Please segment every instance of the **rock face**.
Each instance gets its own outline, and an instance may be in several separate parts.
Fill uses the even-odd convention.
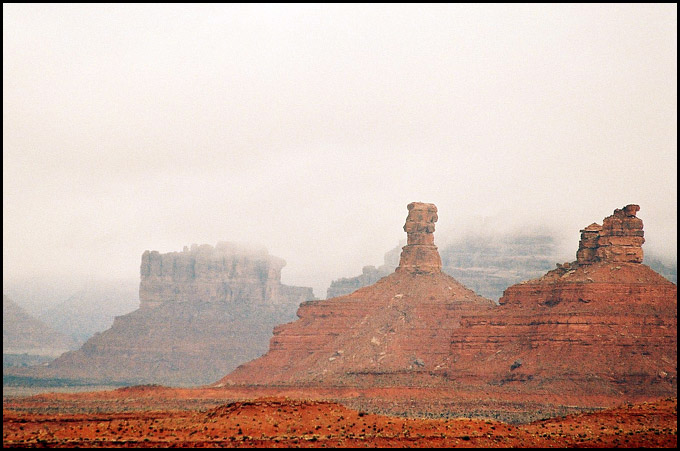
[[[280,283],[282,269],[286,261],[269,255],[265,249],[244,249],[232,243],[221,242],[214,248],[209,245],[193,245],[190,249],[185,247],[183,251],[164,254],[154,251],[145,251],[141,261],[140,308],[154,307],[167,302],[176,302],[240,303],[246,301],[252,304],[261,304],[274,305],[288,302],[291,297],[297,297],[303,300],[307,299],[309,289],[304,288],[286,287]]]
[[[642,263],[643,259],[642,245],[644,241],[643,222],[635,216],[640,207],[631,203],[622,209],[616,209],[612,215],[604,219],[602,226],[594,223],[582,230],[577,257],[577,264],[582,265],[591,264],[601,261],[635,263]]]
[[[401,254],[399,265],[396,270],[398,272],[406,272],[414,274],[433,273],[440,273],[442,265],[440,256],[436,246],[434,244],[434,239],[435,223],[438,219],[436,206],[433,204],[413,202],[407,206],[409,212],[404,227],[404,231],[407,232],[407,246],[404,247]]]
[[[442,271],[457,279],[481,295],[496,301],[500,298],[507,287],[522,281],[539,277],[554,267],[555,263],[564,259],[559,250],[554,237],[545,231],[526,229],[521,232],[492,234],[472,234],[463,236],[441,250],[443,266]]]
[[[453,331],[450,358],[444,373],[448,379],[475,390],[497,390],[515,393],[544,393],[553,397],[570,395],[585,398],[613,396],[625,399],[637,397],[677,395],[677,286],[642,264],[642,221],[635,216],[639,206],[629,205],[604,220],[603,226],[594,224],[581,231],[581,239],[576,261],[560,265],[542,277],[508,287],[495,310],[465,316],[459,329]]]
[[[297,321],[276,327],[267,355],[241,366],[221,380],[218,384],[280,384],[363,385],[378,386],[398,384],[415,385],[423,384],[431,372],[441,368],[450,353],[450,335],[458,326],[462,315],[486,310],[494,306],[493,302],[477,295],[440,270],[441,263],[433,237],[436,208],[433,204],[413,203],[408,206],[409,212],[404,229],[408,234],[408,242],[402,251],[399,265],[395,272],[374,284],[347,295],[327,300],[305,302],[299,307]]]
[[[196,246],[172,253],[144,252],[141,263],[140,308],[126,315],[117,317],[111,328],[91,338],[77,351],[66,353],[33,376],[56,377],[102,382],[153,383],[173,385],[197,385],[212,382],[240,364],[265,353],[273,326],[293,319],[295,311],[301,302],[313,299],[312,289],[281,285],[280,273],[285,261],[267,254],[266,250],[245,250],[230,243],[220,243],[214,248],[208,245]]]
[[[65,335],[49,327],[45,324],[27,313],[9,297],[3,295],[3,354],[21,354],[56,357],[60,354],[75,346],[75,342]]]

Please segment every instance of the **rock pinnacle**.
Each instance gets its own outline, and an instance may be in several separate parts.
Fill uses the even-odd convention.
[[[404,226],[404,230],[407,234],[407,245],[403,247],[397,272],[402,271],[413,273],[440,273],[442,265],[440,256],[434,242],[434,237],[435,223],[438,219],[436,206],[430,203],[412,202],[407,207],[409,212]]]

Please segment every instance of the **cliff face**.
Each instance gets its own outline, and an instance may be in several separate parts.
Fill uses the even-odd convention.
[[[538,277],[555,267],[555,262],[563,260],[564,256],[560,257],[555,238],[545,232],[528,229],[519,233],[490,235],[491,234],[467,235],[441,250],[443,264],[442,271],[454,277],[481,295],[496,301],[502,296],[504,290],[511,285]]]
[[[237,303],[246,301],[250,304],[273,305],[289,302],[291,298],[297,298],[301,301],[309,298],[308,288],[286,287],[280,283],[282,268],[286,265],[284,260],[269,255],[265,249],[245,250],[232,243],[220,242],[214,249],[211,245],[193,246],[180,252],[161,254],[156,251],[144,251],[141,264],[140,303],[141,308],[153,307],[166,302],[177,302]]]
[[[172,385],[197,385],[212,382],[242,363],[265,353],[273,326],[293,319],[295,311],[301,302],[313,299],[312,288],[282,286],[279,273],[286,262],[270,255],[264,250],[244,250],[228,243],[220,243],[214,248],[208,245],[195,246],[180,253],[161,254],[147,251],[141,256],[140,309],[116,318],[111,328],[91,338],[77,351],[66,353],[32,376],[56,377],[100,381],[114,381],[134,383],[156,383]]]
[[[642,220],[636,217],[636,213],[641,208],[637,205],[632,204],[620,209],[616,209],[612,215],[604,219],[602,226],[594,223],[582,230],[576,262],[580,265],[585,265],[603,261],[614,263],[618,262],[629,263],[642,263],[643,259],[642,245],[645,241]]]
[[[441,263],[433,237],[436,208],[433,204],[413,203],[408,206],[409,212],[404,229],[408,235],[408,244],[403,248],[397,270],[373,285],[334,299],[304,302],[298,309],[298,321],[276,327],[267,355],[241,366],[221,380],[218,384],[338,384],[383,386],[397,383],[418,385],[427,379],[429,373],[441,367],[450,352],[450,334],[458,325],[462,315],[492,308],[493,302],[477,295],[449,276],[441,273]]]
[[[581,231],[581,240],[576,261],[560,265],[542,277],[512,286],[505,291],[497,309],[464,317],[461,327],[452,333],[451,355],[445,373],[448,378],[466,386],[496,388],[520,393],[543,392],[553,395],[566,394],[588,396],[668,396],[677,394],[677,287],[642,263],[642,221],[634,215],[640,208],[636,205],[629,205],[604,220],[603,226],[593,224]]]

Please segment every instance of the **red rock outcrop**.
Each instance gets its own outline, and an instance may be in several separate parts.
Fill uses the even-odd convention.
[[[441,262],[433,237],[436,208],[433,204],[413,203],[408,206],[409,212],[404,229],[408,234],[408,243],[403,249],[399,266],[395,272],[374,284],[338,298],[305,302],[299,307],[297,321],[275,328],[269,351],[265,356],[241,366],[221,380],[217,385],[234,384],[275,384],[384,385],[394,384],[419,385],[445,362],[450,352],[450,335],[459,325],[461,315],[490,309],[495,303],[477,295],[440,270]]]
[[[293,319],[300,303],[314,298],[311,288],[285,286],[280,281],[281,268],[286,264],[283,260],[269,255],[266,250],[244,249],[229,243],[220,243],[214,248],[208,245],[195,246],[180,253],[161,254],[147,251],[141,257],[140,309],[116,318],[111,328],[91,338],[78,350],[64,354],[46,367],[32,370],[29,376],[74,379],[95,382],[154,383],[174,385],[197,385],[213,382],[242,363],[262,355],[266,351],[273,326]]]
[[[399,265],[396,270],[398,272],[402,271],[416,274],[427,273],[440,273],[442,265],[441,259],[437,248],[434,244],[434,239],[435,223],[438,219],[436,206],[434,204],[414,202],[407,206],[409,211],[403,231],[407,232],[407,244],[403,249],[400,258]]]
[[[576,262],[580,265],[595,263],[600,261],[642,263],[643,259],[642,245],[644,241],[643,222],[635,215],[640,209],[639,205],[631,204],[621,209],[616,209],[612,215],[604,219],[602,226],[594,223],[582,230]]]
[[[452,333],[451,355],[445,374],[449,379],[465,386],[487,391],[491,389],[521,394],[543,392],[552,396],[571,395],[638,397],[677,395],[677,287],[642,263],[642,221],[635,216],[639,206],[630,204],[604,220],[603,227],[594,224],[581,231],[581,241],[575,262],[563,264],[539,278],[508,287],[495,310],[463,317],[461,327]]]

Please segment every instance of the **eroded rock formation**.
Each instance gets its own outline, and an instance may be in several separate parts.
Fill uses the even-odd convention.
[[[409,212],[404,229],[408,234],[408,243],[403,249],[399,266],[395,272],[372,285],[333,299],[305,302],[298,309],[298,321],[276,327],[269,351],[265,356],[243,365],[222,379],[218,384],[295,384],[366,385],[421,384],[445,362],[450,352],[450,335],[458,326],[462,315],[485,310],[493,307],[493,302],[481,297],[440,271],[441,261],[433,237],[436,208],[433,204],[413,203],[408,206]]]
[[[451,357],[447,364],[446,376],[462,386],[513,393],[543,393],[555,400],[570,396],[586,400],[600,397],[613,396],[619,399],[677,395],[677,287],[642,263],[642,221],[635,216],[639,206],[629,205],[604,220],[603,226],[594,224],[581,231],[581,239],[576,261],[563,264],[539,278],[511,286],[506,290],[497,309],[463,317],[461,328],[452,333]]]
[[[409,212],[404,227],[404,231],[407,232],[407,245],[403,248],[400,259],[399,265],[396,270],[398,272],[403,271],[416,274],[427,273],[437,273],[441,272],[441,259],[437,248],[434,244],[434,239],[435,223],[438,219],[436,206],[434,204],[414,202],[407,206]]]
[[[438,246],[442,261],[442,272],[446,273],[484,297],[497,301],[509,286],[541,276],[555,267],[555,262],[565,260],[567,253],[562,249],[555,233],[539,228],[526,228],[514,233],[470,233],[458,236],[446,246]],[[385,255],[385,264],[378,267],[365,266],[361,275],[334,280],[328,290],[327,298],[338,297],[374,283],[393,272],[398,265],[402,245],[394,248]],[[645,250],[643,263],[662,275],[673,283],[677,283],[677,264],[666,257],[655,256],[652,252]]]
[[[635,216],[640,207],[631,203],[622,209],[616,209],[612,215],[604,219],[602,226],[593,223],[581,231],[581,238],[577,255],[577,264],[582,265],[595,263],[600,261],[642,263],[643,259],[642,245],[644,241],[643,222]]]
[[[116,318],[111,328],[91,338],[78,350],[64,354],[45,368],[33,372],[30,376],[66,378],[102,382],[155,383],[173,385],[197,385],[212,382],[242,363],[265,353],[273,326],[292,320],[300,303],[314,298],[311,288],[293,287],[280,284],[280,272],[285,262],[261,250],[244,249],[229,243],[221,243],[214,247],[208,245],[194,246],[181,252],[162,254],[146,251],[141,258],[140,309]]]
[[[308,299],[309,290],[305,288],[287,287],[280,283],[281,271],[285,264],[283,259],[268,255],[266,249],[246,249],[233,243],[221,242],[215,247],[208,245],[185,247],[183,251],[161,254],[156,251],[144,251],[141,264],[140,303],[141,308],[153,307],[165,302],[212,302],[233,303],[246,301],[251,304],[276,304],[288,302],[291,297],[298,297],[302,300]]]

